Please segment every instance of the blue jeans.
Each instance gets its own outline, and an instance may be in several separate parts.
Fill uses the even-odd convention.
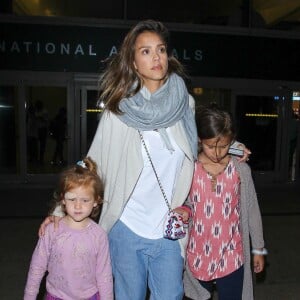
[[[150,290],[150,299],[155,300],[182,300],[183,296],[183,284],[182,280],[183,264],[183,259],[180,253],[180,246],[178,241],[167,240],[163,238],[154,240],[141,237],[134,233],[119,220],[113,227],[109,234],[110,251],[112,263],[112,268],[114,279],[115,300],[141,300],[145,299],[148,286]]]
[[[214,282],[215,282],[218,293],[218,299],[221,300],[241,300],[242,298],[243,283],[244,273],[244,267],[242,266],[237,270],[228,275],[218,279],[210,281],[200,281],[199,279],[200,284],[205,288],[206,288],[211,294],[213,290],[213,286]]]

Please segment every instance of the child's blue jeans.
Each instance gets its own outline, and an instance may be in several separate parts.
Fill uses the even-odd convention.
[[[241,300],[242,298],[243,283],[244,273],[244,267],[242,266],[237,270],[228,275],[218,279],[211,281],[200,281],[199,279],[200,284],[205,288],[206,288],[211,294],[213,289],[213,285],[215,282],[218,293],[218,299],[221,300]]]

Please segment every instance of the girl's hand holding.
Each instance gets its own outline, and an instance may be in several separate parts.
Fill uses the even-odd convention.
[[[264,267],[264,256],[262,255],[254,255],[253,260],[253,265],[254,271],[255,273],[259,273],[263,271]]]
[[[189,209],[189,208],[181,206],[182,207],[178,207],[173,210],[174,211],[182,216],[183,222],[186,223],[189,221],[190,214]]]
[[[38,233],[39,237],[41,237],[45,234],[45,230],[46,226],[52,222],[54,222],[54,227],[57,228],[59,222],[62,217],[55,216],[51,215],[51,216],[46,217],[40,226],[39,229]]]

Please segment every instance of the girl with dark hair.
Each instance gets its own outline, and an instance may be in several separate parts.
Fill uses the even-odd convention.
[[[197,125],[200,144],[200,152],[196,163],[193,181],[188,200],[185,204],[190,207],[192,221],[187,251],[187,267],[185,273],[185,289],[187,296],[193,299],[209,299],[215,283],[218,293],[218,299],[229,300],[253,299],[252,277],[250,265],[251,260],[250,251],[250,237],[252,246],[253,260],[253,268],[255,273],[262,272],[264,267],[264,256],[267,252],[264,247],[262,224],[261,217],[250,169],[245,162],[237,163],[236,159],[227,152],[235,138],[234,127],[230,116],[227,112],[214,108],[203,108],[197,116]]]

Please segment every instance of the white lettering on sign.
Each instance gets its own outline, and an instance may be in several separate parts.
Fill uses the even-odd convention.
[[[95,50],[94,45],[90,44],[87,45],[78,43],[78,44],[65,43],[43,42],[45,43],[40,42],[24,41],[14,41],[8,42],[4,40],[0,40],[0,52],[5,53],[5,52],[18,53],[22,53],[31,54],[29,53],[38,54],[47,54],[52,55],[56,54],[65,55],[70,55],[93,56],[97,56],[97,52]]]
[[[97,56],[96,47],[92,44],[76,43],[78,44],[68,43],[57,43],[49,41],[44,42],[22,41],[12,41],[0,40],[0,53],[9,53],[20,54],[24,53],[29,54],[36,54],[59,55],[68,56],[72,55],[83,56]],[[179,49],[173,48],[171,52],[173,56],[182,61],[203,61],[204,58],[202,49]],[[116,45],[112,45],[106,54],[107,55],[101,55],[103,58],[112,56],[118,53],[118,49]]]
[[[61,51],[59,52],[63,55],[64,54],[70,55],[70,44],[62,44],[61,47]]]
[[[202,61],[203,59],[203,54],[202,50],[198,49],[193,50],[187,49],[177,49],[173,48],[171,52],[173,56],[177,58],[178,60],[189,61],[194,60],[198,61]]]
[[[31,44],[32,46],[32,42],[24,42],[25,49],[26,53],[29,53],[30,49],[29,51]]]
[[[37,52],[38,53],[40,53],[40,44],[41,43],[37,42],[37,48],[36,46]]]
[[[96,54],[97,53],[93,52],[93,48],[92,45],[89,45],[88,50],[89,48],[89,55],[92,56],[96,56]]]
[[[11,48],[11,52],[15,52],[15,51],[20,53],[21,52],[19,46],[17,42],[13,42]]]
[[[74,53],[76,55],[80,54],[83,55],[84,55],[84,52],[82,46],[79,44],[78,44]]]
[[[195,60],[200,61],[204,60],[203,59],[203,57],[202,50],[198,50],[200,49],[196,50],[195,51],[195,58],[194,56]]]
[[[117,54],[118,50],[117,52],[117,47],[115,46],[114,45],[111,49],[110,54],[109,52],[109,56],[111,56]]]
[[[56,48],[54,43],[47,43],[45,46],[46,53],[50,54],[54,54],[56,52]]]

